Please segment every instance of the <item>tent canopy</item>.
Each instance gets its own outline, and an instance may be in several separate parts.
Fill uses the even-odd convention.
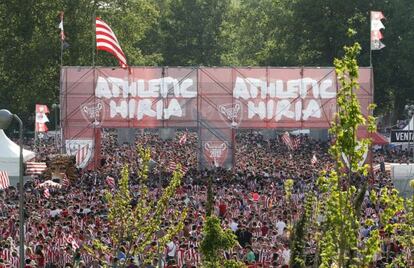
[[[15,143],[8,138],[2,129],[0,129],[0,170],[7,171],[9,176],[19,176],[19,168],[20,146]],[[35,157],[35,153],[31,151],[23,149],[23,161],[25,162],[34,158]]]
[[[412,117],[408,125],[404,127],[403,131],[404,130],[413,130],[414,123],[413,120],[414,118]]]
[[[364,138],[371,138],[372,140],[372,144],[375,145],[384,145],[389,144],[389,140],[378,132],[369,133],[366,129],[358,129],[357,134],[357,136],[359,139]]]

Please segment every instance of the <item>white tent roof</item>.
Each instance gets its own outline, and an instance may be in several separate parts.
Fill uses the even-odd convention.
[[[408,125],[404,127],[403,131],[404,130],[413,130],[413,126],[414,122],[413,123],[413,119],[412,117]]]
[[[0,129],[0,170],[7,171],[9,176],[19,176],[19,160],[20,148],[17,144],[12,141],[7,137],[2,129]],[[31,151],[23,149],[23,161],[25,162],[34,158],[35,157],[35,153]]]
[[[0,129],[0,158],[19,158],[20,151],[20,146],[15,143],[8,138],[2,129]],[[24,162],[25,162],[34,158],[35,157],[35,153],[31,151],[24,149],[23,150],[23,158]]]

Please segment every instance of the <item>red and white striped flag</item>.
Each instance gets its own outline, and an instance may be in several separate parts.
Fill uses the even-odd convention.
[[[317,158],[315,154],[313,154],[313,156],[311,160],[311,164],[314,165],[318,162]]]
[[[188,169],[189,168],[185,167],[184,166],[173,161],[171,161],[169,165],[169,169],[171,173],[172,172],[176,170],[179,164],[180,169],[179,169],[183,174],[187,173]]]
[[[186,143],[187,139],[187,131],[186,134],[185,132],[179,140],[179,144],[181,145],[184,145]]]
[[[44,191],[43,196],[44,194],[44,197],[48,199],[49,197],[50,199],[50,193],[48,188],[45,188]]]
[[[264,200],[264,206],[267,210],[268,209],[272,207],[272,198],[270,196],[266,196]]]
[[[41,174],[46,170],[47,166],[45,162],[26,162],[26,174],[29,175],[36,175]]]
[[[109,187],[114,188],[115,188],[116,184],[115,183],[115,179],[113,177],[107,176],[105,180],[106,183]]]
[[[301,141],[299,136],[295,136],[297,137],[293,138],[293,142],[292,144],[294,149],[297,150],[299,148]]]
[[[81,147],[81,145],[78,145],[78,150],[76,152],[76,166],[78,166],[79,167],[84,161],[87,156],[89,148],[89,144],[87,144]]]
[[[62,185],[66,187],[69,187],[70,186],[70,182],[68,178],[67,177],[66,173],[61,173],[62,177]]]
[[[99,18],[96,18],[96,45],[98,50],[106,51],[110,53],[118,59],[121,68],[126,68],[128,67],[125,55],[121,48],[117,39],[114,33],[110,27],[104,21]]]
[[[291,150],[295,149],[294,148],[292,142],[292,141],[288,132],[286,131],[281,137],[283,143]]]
[[[68,235],[65,239],[67,243],[71,245],[73,250],[75,250],[79,248],[79,246],[75,239],[74,239],[72,235]]]
[[[10,186],[10,182],[9,177],[7,171],[0,171],[0,189],[6,189]]]

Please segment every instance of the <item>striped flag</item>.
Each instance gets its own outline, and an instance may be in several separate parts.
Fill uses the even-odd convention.
[[[293,147],[295,150],[299,148],[301,141],[300,137],[299,136],[295,136],[297,137],[293,138],[293,144],[292,142]]]
[[[115,188],[116,184],[115,183],[115,179],[113,177],[107,176],[105,180],[106,183],[109,187],[114,188]]]
[[[48,199],[49,197],[50,199],[50,193],[48,188],[45,188],[44,191],[43,196],[44,194],[44,197]]]
[[[9,187],[10,186],[10,182],[9,177],[7,171],[0,171],[0,189],[5,189]]]
[[[67,243],[71,245],[73,250],[75,250],[79,248],[79,246],[75,239],[74,239],[72,235],[68,235],[65,239]]]
[[[189,168],[182,166],[184,165],[178,164],[176,162],[172,161],[171,161],[169,165],[169,169],[171,173],[172,172],[176,170],[178,166],[178,165],[180,166],[180,170],[183,174],[187,173],[188,169]]]
[[[62,177],[62,185],[66,187],[69,187],[70,186],[70,182],[68,178],[67,177],[66,173],[61,173]]]
[[[264,200],[264,206],[267,210],[268,209],[272,207],[272,198],[268,196],[266,196]]]
[[[87,156],[89,148],[89,144],[87,144],[81,147],[81,145],[78,145],[78,150],[76,152],[76,166],[78,166],[78,167],[83,163]]]
[[[26,174],[29,175],[37,175],[41,174],[46,170],[47,166],[45,162],[27,162],[26,165]]]
[[[283,143],[291,150],[295,149],[294,148],[292,142],[292,141],[288,132],[286,131],[281,137]]]
[[[121,48],[117,39],[114,33],[109,26],[109,25],[99,18],[96,18],[96,45],[98,50],[106,51],[110,53],[117,58],[121,68],[126,68],[128,67],[125,55]]]
[[[183,134],[179,141],[180,146],[181,145],[184,145],[186,143],[187,139],[187,132]]]
[[[391,165],[390,163],[386,163],[385,166],[385,171],[387,172],[391,172],[391,168],[392,170]]]
[[[313,154],[313,156],[311,160],[311,164],[314,165],[318,162],[317,158],[315,154]]]

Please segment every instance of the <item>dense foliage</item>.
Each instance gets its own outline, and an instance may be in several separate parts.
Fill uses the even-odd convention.
[[[137,256],[142,256],[145,263],[151,263],[154,257],[162,254],[165,245],[174,238],[174,236],[182,230],[184,220],[187,216],[187,211],[185,207],[182,211],[174,210],[173,214],[168,214],[169,202],[174,196],[181,183],[182,175],[178,170],[174,171],[169,184],[163,191],[158,200],[154,200],[149,194],[149,190],[147,186],[148,178],[150,155],[150,149],[138,148],[141,160],[138,177],[140,181],[139,188],[133,191],[139,198],[135,199],[129,184],[129,175],[128,166],[124,167],[117,188],[106,192],[105,197],[108,203],[108,218],[110,225],[109,231],[111,244],[109,245],[100,239],[92,241],[92,246],[85,246],[88,253],[96,259],[109,266],[116,264],[107,262],[106,256],[111,256],[111,262],[122,252],[127,260]],[[126,262],[118,267],[127,267]],[[141,242],[136,245],[136,241]]]
[[[368,165],[359,165],[370,143],[368,139],[357,140],[356,130],[361,126],[367,127],[370,132],[375,131],[375,119],[370,115],[366,120],[362,115],[356,93],[359,89],[358,78],[358,64],[357,57],[362,47],[357,42],[353,45],[344,47],[345,55],[340,59],[335,59],[334,63],[337,75],[341,86],[337,97],[338,107],[336,118],[330,129],[335,141],[330,148],[330,152],[336,163],[335,169],[323,171],[317,182],[321,193],[318,197],[312,192],[307,193],[305,209],[299,221],[295,224],[292,238],[292,252],[291,267],[305,267],[304,241],[307,235],[314,235],[318,243],[315,264],[322,268],[335,267],[371,267],[376,254],[381,252],[381,243],[388,240],[395,239],[407,248],[413,248],[412,235],[412,223],[408,221],[411,216],[412,204],[408,199],[404,207],[404,199],[399,197],[396,189],[385,187],[378,192],[372,189],[369,195],[373,203],[379,202],[384,210],[379,213],[380,223],[379,228],[373,228],[364,239],[360,239],[360,230],[364,225],[372,227],[374,220],[370,217],[362,217],[361,212],[364,198],[368,193]],[[410,260],[407,255],[399,254],[386,267],[407,267]],[[403,212],[406,207],[407,218],[399,222],[393,220],[398,214]],[[380,230],[384,231],[383,238],[380,234]],[[285,195],[289,198],[289,190]],[[350,35],[355,31],[349,30]],[[314,209],[316,209],[316,213],[312,213]]]
[[[361,53],[359,59],[361,66],[369,66],[369,10],[382,10],[386,17],[384,35],[384,42],[387,47],[380,51],[373,51],[373,59],[375,79],[375,102],[379,104],[376,113],[394,112],[395,118],[401,117],[405,100],[414,100],[414,78],[410,73],[414,66],[412,48],[414,44],[414,0],[369,0],[365,1],[313,0],[122,0],[93,1],[85,0],[34,1],[24,0],[5,0],[0,2],[0,106],[19,113],[29,126],[33,123],[34,103],[51,104],[58,101],[60,57],[59,22],[58,11],[65,11],[64,25],[69,47],[64,50],[63,65],[92,65],[94,50],[92,23],[94,15],[101,17],[109,23],[116,33],[130,65],[233,65],[308,66],[331,66],[334,58],[341,56],[342,46],[346,39],[345,31],[350,27],[359,33],[353,38],[361,44]],[[117,66],[116,60],[107,53],[101,51],[96,57],[96,66]]]

